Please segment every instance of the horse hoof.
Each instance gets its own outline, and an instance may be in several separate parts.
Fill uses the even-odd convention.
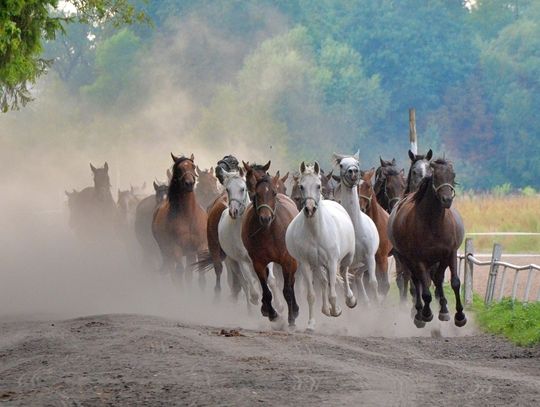
[[[422,320],[425,322],[429,322],[433,320],[433,315],[431,312],[430,314],[426,316],[427,315],[422,315]]]
[[[448,313],[439,313],[438,319],[441,321],[449,321],[450,319],[450,314]]]
[[[456,315],[455,320],[455,325],[458,327],[462,327],[466,324],[467,320],[465,316],[464,315],[462,320],[458,319]]]
[[[257,296],[251,296],[250,299],[251,304],[256,305],[259,303],[259,297]]]
[[[417,328],[424,328],[426,324],[423,320],[416,319],[416,316],[414,319],[414,323]]]
[[[269,313],[268,317],[271,322],[275,321],[279,318],[279,314],[276,312],[272,312],[274,313]]]
[[[332,316],[334,317],[338,317],[342,314],[342,310],[340,308],[336,308],[335,312],[332,312]]]
[[[307,329],[306,327],[305,333],[309,334],[313,334],[315,332],[314,328],[312,328],[308,327]]]
[[[349,308],[353,309],[352,308],[356,307],[357,303],[357,299],[353,296],[351,297],[346,299],[346,304]]]

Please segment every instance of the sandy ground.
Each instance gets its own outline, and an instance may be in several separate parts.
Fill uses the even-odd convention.
[[[521,406],[538,404],[540,400],[540,349],[519,349],[501,339],[486,335],[475,335],[456,338],[432,337],[395,338],[373,337],[366,338],[334,335],[294,333],[269,330],[233,330],[200,326],[162,318],[118,314],[94,316],[60,321],[5,321],[0,324],[0,400],[3,404],[20,406],[39,405],[61,406],[96,405],[341,405],[347,404],[368,406],[449,405],[476,406],[480,405]]]
[[[342,405],[349,403],[366,406],[451,405],[535,405],[540,403],[540,348],[526,349],[515,347],[502,339],[479,333],[469,312],[469,323],[463,328],[435,320],[419,330],[412,323],[408,305],[404,307],[390,301],[383,307],[346,309],[342,300],[343,316],[331,319],[317,312],[316,333],[304,333],[307,324],[305,295],[299,291],[300,314],[295,331],[290,332],[279,323],[270,324],[255,306],[248,312],[244,301],[230,302],[226,282],[220,301],[213,299],[213,274],[207,275],[206,289],[200,290],[196,280],[181,287],[140,268],[137,246],[116,237],[81,245],[66,228],[58,228],[58,220],[12,218],[0,237],[0,404],[9,406],[182,405]]]

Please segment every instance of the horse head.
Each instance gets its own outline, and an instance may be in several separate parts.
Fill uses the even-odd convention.
[[[295,173],[292,178],[293,182],[290,198],[294,201],[297,208],[300,212],[302,209],[302,197],[299,186],[300,177],[300,173]]]
[[[195,164],[194,163],[194,157],[193,153],[189,158],[184,156],[177,157],[171,153],[171,156],[174,162],[173,167],[170,188],[180,191],[181,190],[188,192],[193,192],[197,177]]]
[[[246,208],[249,203],[249,199],[246,182],[244,176],[244,172],[241,167],[238,171],[233,171],[229,172],[223,169],[221,173],[224,180],[223,184],[227,192],[229,209],[229,214],[232,219],[236,219],[242,216]]]
[[[162,202],[167,199],[168,191],[169,187],[166,183],[162,183],[154,181],[153,184],[154,189],[155,193],[156,204],[160,204]]]
[[[315,162],[313,166],[306,166],[303,161],[300,166],[300,174],[299,187],[302,198],[303,213],[309,218],[313,217],[319,205],[322,196],[321,192],[322,188],[319,163]]]
[[[370,209],[374,195],[373,185],[371,180],[375,172],[375,168],[371,168],[370,170],[362,172],[361,180],[358,186],[359,201],[360,205],[360,209],[365,213]]]
[[[264,177],[267,173],[271,165],[271,161],[269,161],[264,165],[253,164],[251,165],[247,162],[242,161],[244,168],[246,172],[246,183],[248,188],[248,192],[252,201],[255,193],[255,188],[258,181]]]
[[[360,179],[359,155],[358,152],[352,156],[342,155],[334,153],[333,158],[335,163],[339,165],[340,173],[340,183],[349,188],[353,188],[359,183]]]
[[[237,171],[239,167],[239,161],[235,156],[231,155],[227,155],[217,162],[217,165],[215,169],[215,175],[218,180],[223,186],[224,180],[221,172],[224,170],[228,172]]]
[[[90,167],[92,171],[94,180],[94,188],[97,190],[108,190],[111,186],[110,179],[108,173],[109,166],[106,161],[102,168],[96,168],[90,162]]]
[[[256,213],[259,219],[259,223],[264,227],[269,227],[275,218],[275,214],[277,201],[277,191],[272,179],[269,175],[265,175],[256,182],[254,196],[254,205]]]
[[[432,172],[432,169],[430,165],[430,161],[432,157],[432,150],[430,149],[425,155],[417,154],[415,155],[410,149],[408,152],[409,157],[411,161],[409,172],[407,178],[407,185],[405,190],[405,194],[408,194],[417,190],[419,186],[421,181],[425,178],[431,176]]]
[[[442,207],[448,210],[451,206],[455,195],[455,173],[452,165],[449,161],[439,158],[429,164],[432,171],[432,182],[431,182],[433,190]]]

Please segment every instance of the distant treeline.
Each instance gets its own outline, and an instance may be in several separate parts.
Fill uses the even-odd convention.
[[[150,99],[154,100],[164,88],[180,89],[201,108],[193,110],[192,139],[218,147],[220,138],[252,139],[258,146],[265,145],[283,155],[291,165],[304,159],[317,159],[327,163],[332,151],[351,153],[359,149],[366,167],[376,164],[380,155],[387,159],[396,157],[401,166],[407,166],[408,132],[408,109],[415,106],[420,152],[429,149],[454,161],[463,188],[486,189],[509,182],[515,188],[540,187],[540,0],[378,0],[201,0],[195,1],[153,0],[140,5],[152,19],[153,25],[134,25],[117,32],[113,27],[67,26],[67,35],[48,44],[47,55],[57,60],[52,67],[67,90],[85,102],[85,109],[124,115],[137,110]]]

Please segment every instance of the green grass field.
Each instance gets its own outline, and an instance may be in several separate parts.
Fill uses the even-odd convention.
[[[455,206],[461,214],[464,220],[466,232],[531,232],[540,233],[540,197],[534,196],[518,196],[511,195],[503,197],[495,197],[487,195],[475,195],[463,194],[456,197]],[[495,242],[500,243],[503,248],[503,253],[540,253],[540,236],[473,236],[475,252],[490,253]]]

